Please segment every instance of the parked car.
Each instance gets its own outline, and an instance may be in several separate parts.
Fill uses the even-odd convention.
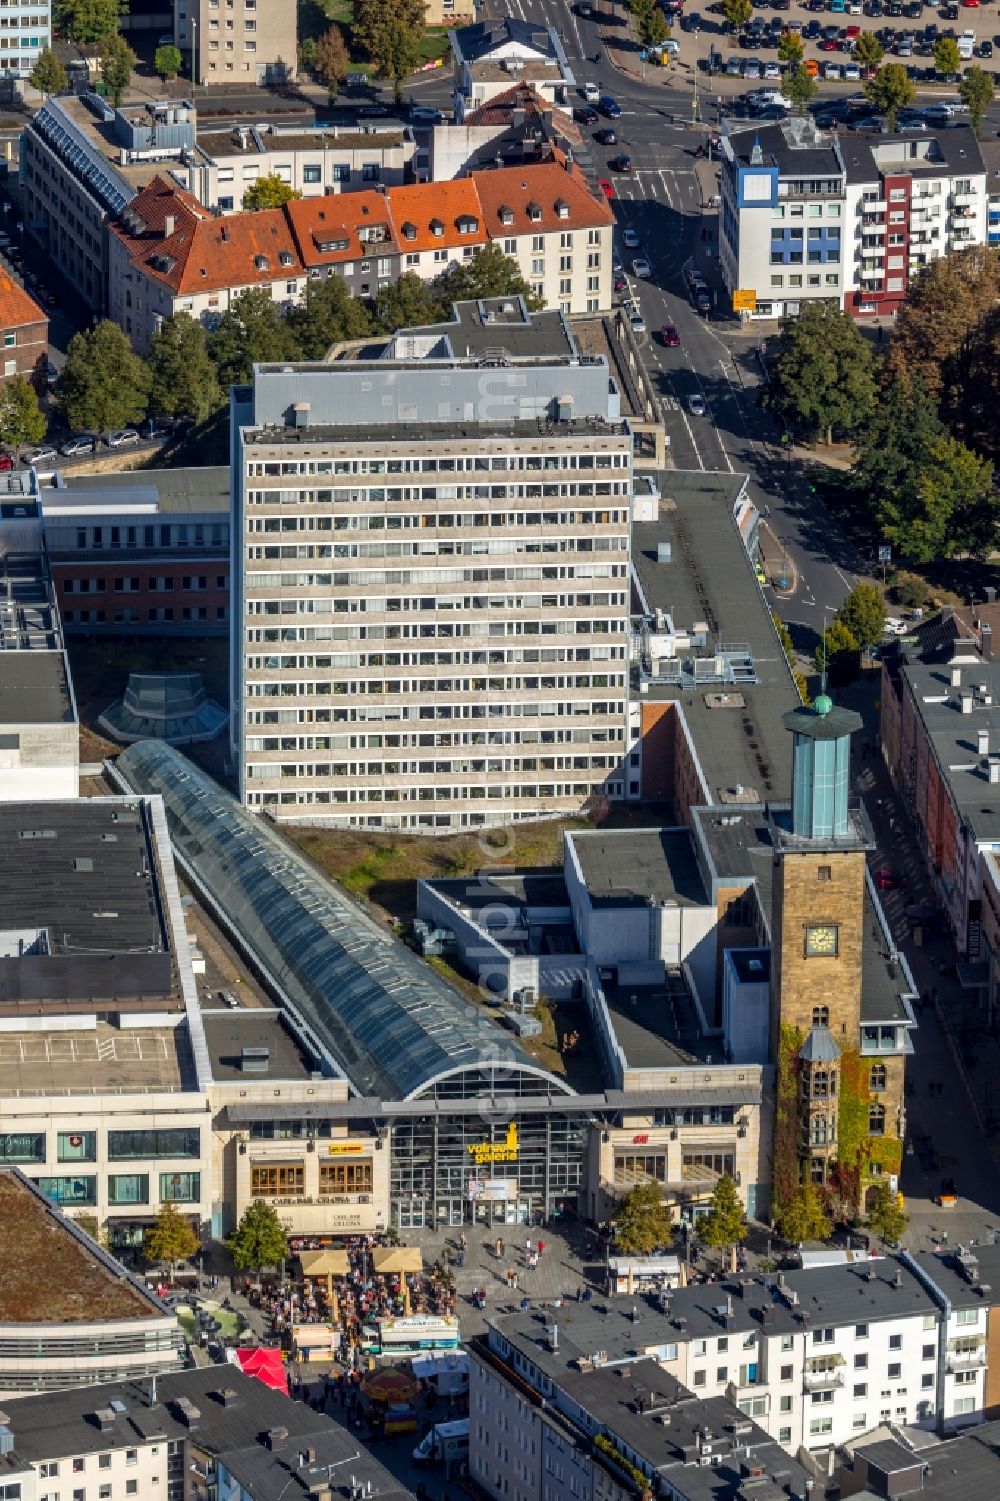
[[[15,465],[15,460],[13,455],[7,452],[0,452],[0,472],[7,472],[13,469]]]
[[[615,198],[615,191],[613,183],[608,179],[602,178],[598,180],[598,185],[604,195],[609,201]]]
[[[638,233],[633,227],[625,227],[623,234],[623,242],[626,248],[638,248],[640,244],[640,238]]]
[[[65,443],[61,445],[60,452],[65,456],[70,457],[94,452],[97,447],[97,438],[89,434],[81,434],[71,438]]]
[[[138,443],[140,439],[138,431],[132,427],[111,432],[107,440],[108,448],[117,448]]]
[[[33,450],[26,455],[24,461],[27,465],[34,466],[52,462],[58,459],[59,455],[55,447],[46,443]]]
[[[617,144],[617,133],[612,127],[605,127],[595,132],[594,138],[600,145],[609,146]]]
[[[232,991],[226,990],[219,990],[219,999],[227,1006],[234,1009],[239,1008],[240,1002]]]
[[[637,278],[644,279],[648,279],[651,275],[651,268],[647,260],[643,257],[638,257],[632,261],[632,272]]]
[[[885,634],[897,636],[901,636],[907,633],[908,627],[906,623],[901,617],[887,616],[885,620],[883,630]]]
[[[634,310],[630,315],[629,320],[632,331],[637,334],[644,334],[646,331],[646,325],[640,310]]]

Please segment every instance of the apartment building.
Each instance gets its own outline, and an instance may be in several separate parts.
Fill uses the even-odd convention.
[[[515,303],[463,305],[457,323],[399,333],[380,359],[262,368],[233,397],[234,517],[242,566],[233,594],[232,735],[243,803],[280,819],[428,831],[481,826],[578,810],[593,797],[620,792],[626,692],[628,534],[633,439],[605,356],[581,356],[560,313],[529,315]],[[399,542],[360,540],[371,531],[400,533]],[[302,698],[300,706],[270,710],[264,700]]]
[[[834,302],[857,316],[892,314],[902,305],[911,277],[934,258],[967,245],[987,242],[986,171],[975,134],[968,127],[884,136],[824,136],[807,118],[742,131],[722,140],[720,263],[728,294],[743,293],[743,317],[772,318],[796,314],[804,302],[814,299]]]
[[[439,181],[462,175],[476,168],[489,169],[500,163],[504,165],[531,163],[549,158],[554,147],[562,151],[577,151],[582,145],[582,135],[569,110],[554,107],[526,82],[517,82],[476,109],[466,111],[460,123],[441,123],[432,129],[428,162],[430,179]]]
[[[26,1392],[51,1392],[112,1380],[135,1380],[178,1370],[182,1359],[182,1335],[174,1313],[68,1218],[17,1167],[0,1166],[0,1226],[5,1248],[5,1270],[0,1286],[0,1395],[5,1399]]]
[[[179,49],[188,54],[189,74],[196,85],[243,83],[264,86],[279,86],[294,79],[297,67],[297,11],[293,0],[174,0],[174,36]]]
[[[13,377],[19,375],[41,388],[48,351],[48,316],[28,293],[6,273],[0,273],[0,338],[3,350],[3,368],[0,377],[0,387]]]
[[[455,119],[460,124],[466,113],[476,109],[520,82],[525,82],[552,105],[565,105],[576,82],[559,33],[555,27],[510,16],[463,27],[449,32],[452,52]]]
[[[0,70],[6,77],[24,79],[32,72],[42,51],[51,45],[51,0],[15,0],[5,8],[0,29]]]
[[[8,1445],[0,1459],[0,1485],[16,1474],[22,1487],[9,1501],[43,1501],[47,1498],[78,1496],[84,1501],[136,1497],[144,1501],[244,1501],[281,1501],[281,1497],[331,1501],[345,1495],[376,1495],[383,1501],[413,1501],[412,1493],[391,1475],[348,1428],[242,1372],[235,1364],[214,1365],[163,1375],[154,1383],[110,1379],[107,1384],[6,1401],[2,1433]]]

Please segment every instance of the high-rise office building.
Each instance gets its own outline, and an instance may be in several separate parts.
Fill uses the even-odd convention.
[[[233,573],[232,738],[243,803],[280,819],[431,832],[563,814],[621,790],[627,684],[629,524],[634,439],[605,355],[580,355],[567,320],[558,311],[528,316],[518,301],[464,304],[447,324],[401,333],[375,358],[256,368],[254,382],[233,392],[234,565]]]

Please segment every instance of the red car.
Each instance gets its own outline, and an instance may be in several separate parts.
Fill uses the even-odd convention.
[[[608,179],[599,179],[599,187],[609,201],[615,198],[615,191],[613,183]]]
[[[901,877],[897,876],[892,866],[888,865],[878,867],[874,874],[875,884],[879,890],[892,890],[898,888],[905,889],[908,883],[905,876]]]
[[[666,347],[680,347],[681,340],[678,331],[673,325],[667,324],[662,327],[661,332],[661,342]]]
[[[965,8],[979,8],[980,4],[980,0],[962,0],[962,3]]]
[[[7,472],[13,470],[15,466],[15,461],[13,456],[8,453],[4,452],[0,454],[0,472]]]
[[[838,50],[840,43],[836,40],[828,38],[823,40],[819,43],[819,50],[826,52],[832,52]]]

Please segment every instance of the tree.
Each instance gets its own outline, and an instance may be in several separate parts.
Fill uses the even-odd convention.
[[[230,384],[246,382],[251,378],[254,363],[279,361],[297,357],[299,352],[293,331],[283,318],[268,290],[264,288],[249,288],[235,296],[208,337],[208,350],[223,392],[227,394]]]
[[[844,684],[856,677],[860,663],[860,649],[858,641],[851,630],[839,619],[834,618],[827,626],[814,654],[814,664],[816,672],[821,675],[825,672],[833,683]]]
[[[815,96],[818,90],[817,80],[811,76],[802,65],[792,67],[782,86],[782,92],[795,108],[798,114],[802,114],[806,106]]]
[[[753,7],[752,0],[723,0],[723,11],[724,17],[731,30],[736,33],[742,30],[749,22],[753,13]]]
[[[41,53],[30,75],[29,80],[33,87],[44,96],[57,95],[67,92],[69,87],[68,76],[62,64],[49,48],[44,48]]]
[[[128,9],[124,0],[58,0],[53,13],[56,29],[69,40],[79,44],[94,44],[116,35],[120,16]]]
[[[316,41],[312,70],[328,88],[329,95],[332,101],[338,92],[339,86],[347,76],[349,59],[342,32],[338,26],[333,25]]]
[[[164,320],[152,339],[148,362],[150,407],[161,416],[188,417],[200,423],[223,404],[214,364],[208,354],[206,335],[201,325],[186,313],[180,312]]]
[[[792,69],[799,67],[803,61],[804,53],[804,42],[797,32],[787,31],[781,34],[778,45],[778,54],[780,61]]]
[[[543,299],[534,294],[525,280],[517,262],[494,242],[482,248],[469,260],[444,273],[432,283],[432,290],[442,316],[450,315],[452,303],[462,300],[522,296],[529,310],[536,310],[544,306]]]
[[[973,65],[966,70],[958,84],[958,94],[969,110],[970,122],[978,137],[983,117],[994,97],[995,89],[992,75],[977,65]]]
[[[873,77],[868,79],[864,85],[865,96],[874,107],[886,116],[890,130],[895,130],[900,110],[912,103],[915,96],[915,86],[902,64],[890,63],[883,65]]]
[[[164,44],[157,48],[154,57],[154,67],[158,76],[165,81],[171,81],[178,77],[182,67],[183,59],[180,51],[174,44]]]
[[[706,1246],[721,1249],[733,1247],[740,1241],[746,1230],[746,1221],[742,1204],[732,1177],[724,1173],[716,1185],[711,1206],[707,1214],[698,1221],[698,1235]]]
[[[953,251],[932,261],[913,279],[897,320],[888,355],[889,368],[903,378],[919,377],[931,394],[940,398],[945,405],[956,402],[969,382],[970,367],[975,348],[977,333],[985,317],[996,307],[1000,292],[1000,252],[996,247],[980,245]]]
[[[859,427],[875,400],[874,363],[870,344],[859,331],[853,319],[834,304],[823,301],[806,302],[798,316],[783,319],[778,337],[769,344],[769,380],[765,397],[768,407],[779,412],[788,425],[813,437],[824,435],[830,443],[834,434],[849,435]]]
[[[783,1238],[796,1244],[811,1241],[827,1239],[831,1231],[830,1222],[825,1212],[817,1186],[810,1182],[801,1184],[792,1199],[780,1209],[776,1222],[776,1227]]]
[[[671,36],[671,29],[662,10],[657,6],[651,10],[645,26],[642,39],[646,46],[650,48],[657,48]]]
[[[98,1215],[87,1212],[81,1212],[71,1216],[74,1223],[87,1235],[100,1246],[106,1246],[107,1236],[102,1230]]]
[[[857,62],[866,73],[870,70],[877,69],[882,61],[884,54],[883,46],[875,35],[870,32],[862,32],[857,39],[853,51],[853,60]]]
[[[104,320],[91,329],[75,334],[69,344],[66,362],[56,387],[57,402],[72,429],[106,432],[140,421],[147,410],[148,375],[144,363],[133,351],[127,336],[115,323]]]
[[[47,429],[47,421],[39,407],[36,391],[22,375],[16,375],[8,380],[0,392],[0,443],[16,453],[23,446],[35,446],[44,439]]]
[[[176,1264],[193,1256],[200,1248],[200,1241],[189,1221],[179,1213],[174,1202],[168,1201],[163,1203],[155,1224],[145,1234],[143,1245],[144,1255],[149,1262],[167,1262],[170,1268],[170,1279],[172,1283]]]
[[[379,327],[388,332],[401,328],[413,327],[437,321],[440,313],[428,284],[416,272],[406,272],[397,281],[382,289],[375,300],[375,318]]]
[[[246,213],[283,207],[287,202],[302,198],[301,192],[293,188],[276,174],[269,174],[258,179],[245,192],[242,201],[242,208]]]
[[[937,41],[934,47],[933,56],[936,71],[942,75],[951,75],[959,73],[961,68],[961,58],[957,42],[954,37],[946,36],[941,36]]]
[[[919,375],[910,380],[893,374],[883,387],[858,435],[851,484],[862,503],[878,522],[885,507],[895,504],[899,494],[913,491],[930,444],[947,433],[938,415],[936,404]]]
[[[114,35],[105,40],[102,47],[101,66],[101,76],[115,107],[119,107],[125,92],[129,85],[136,60],[136,55],[122,36]]]
[[[414,70],[419,60],[421,43],[425,28],[425,0],[355,0],[352,36],[367,52],[380,74],[392,80],[397,104],[402,96],[402,80]]]
[[[672,1232],[672,1217],[670,1209],[662,1200],[660,1185],[655,1182],[638,1184],[625,1195],[613,1217],[616,1245],[624,1254],[641,1253],[648,1254],[660,1247],[670,1243]]]
[[[993,488],[993,466],[953,437],[943,433],[927,446],[909,486],[883,498],[878,515],[883,535],[905,558],[924,563],[965,553],[983,556],[996,545],[1000,520],[1000,500]]]
[[[274,1207],[258,1199],[247,1206],[236,1230],[228,1237],[227,1242],[237,1269],[259,1271],[266,1267],[278,1268],[288,1255],[287,1226],[280,1220]]]
[[[863,650],[870,651],[882,638],[886,615],[885,603],[882,593],[874,585],[861,583],[854,588],[837,612],[836,619],[846,626]]]
[[[289,330],[303,358],[320,360],[332,345],[341,341],[364,338],[372,332],[372,318],[364,304],[351,295],[341,277],[332,276],[325,279],[308,283],[304,302],[290,309],[286,319]]]
[[[893,1191],[888,1182],[879,1182],[875,1189],[868,1211],[869,1225],[883,1241],[899,1244],[910,1220],[900,1205],[898,1191]]]

